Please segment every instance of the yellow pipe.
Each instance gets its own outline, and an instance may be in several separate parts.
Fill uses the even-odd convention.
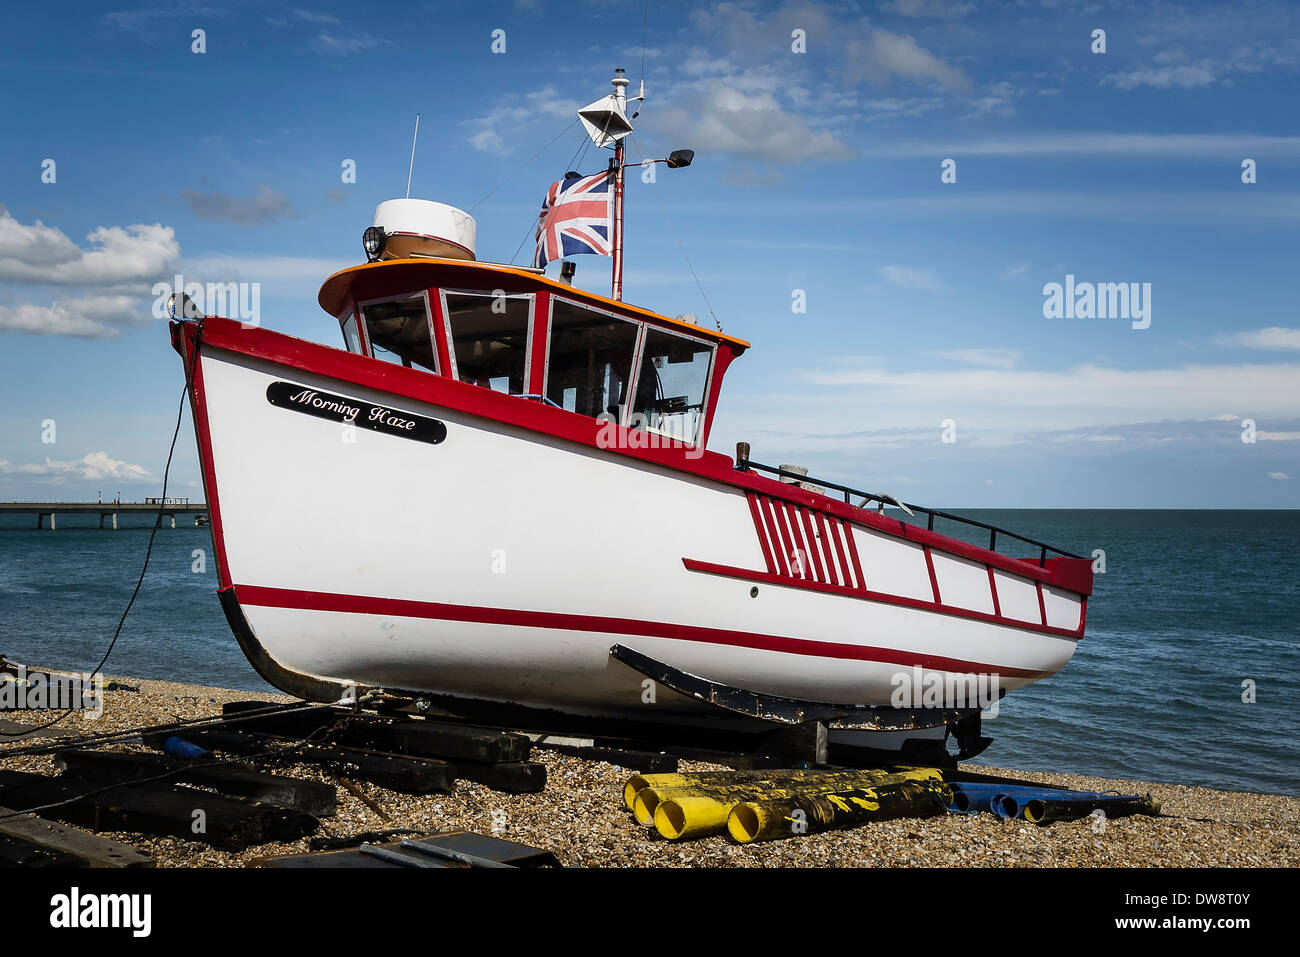
[[[687,795],[705,795],[719,798],[733,796],[742,801],[771,794],[776,791],[793,793],[834,790],[840,787],[861,786],[870,783],[886,783],[904,780],[932,780],[941,778],[941,774],[936,768],[894,773],[883,771],[838,771],[805,772],[805,776],[794,778],[766,778],[712,783],[646,787],[638,791],[632,805],[632,810],[638,822],[644,826],[653,825],[655,808],[665,799]]]
[[[876,775],[868,779],[859,779],[856,785],[852,779],[839,776],[834,780],[792,782],[789,786],[738,786],[726,792],[705,788],[689,789],[674,789],[675,793],[657,802],[653,809],[653,824],[660,835],[669,840],[690,839],[723,832],[733,809],[746,802],[815,797],[822,794],[869,790],[872,786],[892,786],[904,782],[942,782],[938,769],[925,769],[881,777]]]
[[[868,822],[904,817],[921,817],[944,813],[951,800],[951,789],[941,781],[911,781],[864,788],[852,788],[814,795],[802,794],[780,799],[746,802],[736,805],[729,814],[726,825],[731,838],[742,844],[809,834],[827,830],[852,828]]]
[[[632,776],[625,785],[623,795],[626,807],[632,810],[637,792],[647,787],[679,787],[711,783],[730,784],[748,781],[797,780],[822,776],[833,772],[811,769],[764,769],[741,771],[736,770],[693,772],[639,774]],[[869,769],[857,773],[871,772],[885,774],[921,769],[916,766],[903,765],[879,769]]]

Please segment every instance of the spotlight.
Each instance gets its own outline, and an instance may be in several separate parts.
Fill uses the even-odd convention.
[[[387,235],[381,226],[370,226],[363,232],[363,246],[369,261],[376,261],[382,253],[386,243]]]

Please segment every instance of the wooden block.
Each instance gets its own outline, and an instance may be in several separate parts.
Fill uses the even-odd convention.
[[[421,719],[390,722],[375,720],[357,720],[350,723],[332,737],[341,744],[376,748],[387,752],[486,763],[517,762],[528,760],[531,749],[531,740],[523,734],[439,722]]]
[[[93,830],[106,830],[168,835],[206,843],[229,850],[241,850],[252,844],[295,840],[318,829],[319,823],[311,816],[292,810],[243,802],[199,790],[159,784],[129,784],[102,793],[85,796],[97,782],[0,770],[0,799],[19,810],[55,804],[44,813],[56,819]],[[195,831],[195,821],[203,820],[203,829]]]
[[[11,839],[23,841],[74,857],[90,868],[119,868],[154,867],[154,861],[147,855],[128,845],[104,838],[29,814],[13,816],[16,812],[0,805],[0,835]]]
[[[546,766],[537,762],[504,762],[493,764],[482,764],[464,761],[455,763],[455,777],[476,782],[494,790],[510,794],[540,793],[544,790],[547,778]]]
[[[151,777],[167,772],[174,772],[169,781],[190,783],[212,788],[225,795],[237,796],[261,803],[298,810],[317,817],[334,815],[337,805],[336,787],[324,783],[264,773],[229,764],[205,766],[203,758],[192,762],[150,754],[80,750],[60,752],[56,759],[73,777],[117,780]]]

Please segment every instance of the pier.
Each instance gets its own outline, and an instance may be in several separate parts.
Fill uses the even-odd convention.
[[[50,531],[57,529],[57,516],[61,514],[99,514],[99,528],[105,528],[108,519],[112,530],[118,529],[118,514],[156,514],[159,527],[169,518],[171,527],[176,528],[176,514],[189,514],[206,516],[208,509],[205,502],[193,503],[187,498],[169,498],[147,498],[140,502],[0,502],[0,515],[11,514],[34,514],[36,518],[36,528],[45,528],[45,520],[48,515]]]

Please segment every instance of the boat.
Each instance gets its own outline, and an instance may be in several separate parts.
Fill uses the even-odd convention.
[[[470,719],[612,737],[616,729],[653,729],[682,738],[829,729],[828,740],[892,750],[954,736],[964,757],[983,748],[979,712],[1002,695],[1062,670],[1083,635],[1093,573],[1090,560],[993,526],[755,461],[743,442],[732,456],[707,447],[726,373],[751,344],[688,316],[670,317],[622,300],[623,185],[627,120],[627,78],[619,70],[611,93],[579,113],[594,144],[614,152],[607,173],[570,174],[553,185],[538,225],[539,257],[528,267],[477,260],[475,220],[452,206],[408,197],[382,203],[362,237],[367,260],[326,278],[317,301],[341,332],[342,349],[174,305],[171,335],[187,376],[223,609],[246,656],[268,683],[305,700],[336,701],[363,692]],[[611,295],[575,288],[569,252],[583,246],[613,258]],[[611,211],[612,234],[582,220],[547,218],[570,194]],[[688,167],[691,151],[644,162]]]

